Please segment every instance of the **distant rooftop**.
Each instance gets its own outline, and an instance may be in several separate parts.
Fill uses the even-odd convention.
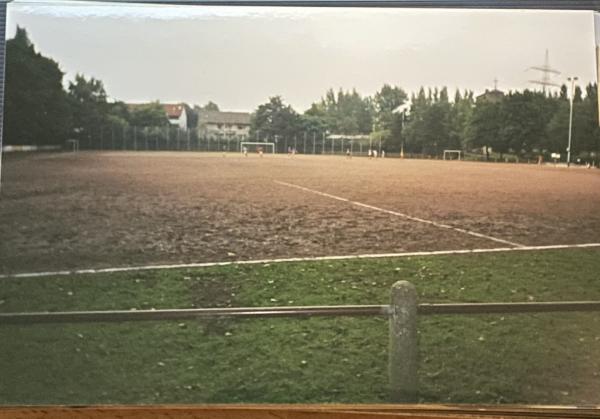
[[[163,106],[167,115],[170,119],[178,119],[185,110],[185,109],[184,105],[180,103],[181,104],[163,104]]]
[[[485,89],[487,90],[482,94],[477,96],[476,99],[478,101],[485,101],[496,102],[500,100],[505,96],[504,92],[501,91],[497,89],[489,90]]]
[[[180,103],[172,104],[162,104],[161,102],[160,106],[161,105],[165,111],[165,112],[169,119],[178,119],[181,115],[184,112],[185,108],[184,104]],[[153,105],[153,103],[131,103],[126,105],[130,111],[132,110],[139,109]]]
[[[206,124],[210,123],[215,124],[229,124],[246,125],[250,125],[251,115],[250,113],[242,112],[232,112],[210,111],[199,111],[199,124]]]

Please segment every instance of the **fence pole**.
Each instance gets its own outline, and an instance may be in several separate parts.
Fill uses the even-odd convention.
[[[389,376],[391,403],[413,403],[417,401],[417,366],[418,358],[417,335],[417,296],[415,287],[409,281],[398,281],[392,287],[391,292],[389,330]]]

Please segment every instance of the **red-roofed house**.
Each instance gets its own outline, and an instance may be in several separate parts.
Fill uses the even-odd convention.
[[[170,125],[177,126],[181,129],[187,129],[187,115],[186,106],[182,103],[178,103],[176,104],[160,104],[163,108],[165,113],[168,118]],[[126,105],[131,113],[136,110],[142,109],[149,106],[154,106],[159,102],[153,102],[151,103],[130,103]]]
[[[185,106],[180,103],[178,104],[163,104],[164,108],[170,123],[177,126],[182,129],[187,129],[187,114]]]

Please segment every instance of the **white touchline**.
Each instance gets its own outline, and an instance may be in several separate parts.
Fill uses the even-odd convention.
[[[468,230],[433,221],[416,217],[406,214],[382,208],[341,197],[308,188],[298,185],[282,181],[274,180],[275,183],[282,185],[299,189],[308,192],[316,194],[351,204],[357,206],[366,208],[404,218],[410,220],[431,225],[437,227],[451,230],[484,239],[486,239],[505,244],[517,247],[526,247],[525,245]]]
[[[568,249],[577,248],[591,248],[600,247],[600,243],[585,243],[579,244],[511,247],[430,251],[405,252],[397,253],[365,254],[331,256],[297,257],[274,259],[248,260],[181,264],[161,265],[150,265],[92,269],[66,270],[61,271],[5,274],[0,274],[0,279],[30,278],[86,274],[94,274],[160,270],[215,267],[220,266],[274,264],[278,263],[324,261],[388,258],[434,256],[461,254],[475,254],[509,252]]]

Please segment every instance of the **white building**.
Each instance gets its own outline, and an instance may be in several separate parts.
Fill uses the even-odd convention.
[[[249,137],[251,113],[239,112],[205,111],[200,110],[198,118],[198,134],[200,138],[209,138],[213,139],[220,138],[245,139]]]

